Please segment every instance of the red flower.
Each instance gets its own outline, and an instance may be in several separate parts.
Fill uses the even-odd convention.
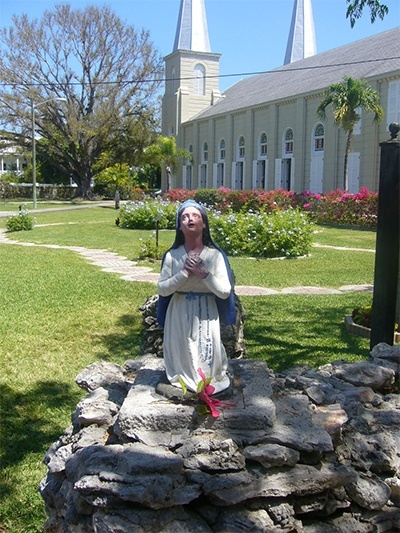
[[[232,407],[234,405],[227,402],[224,402],[217,399],[211,397],[215,390],[215,387],[210,384],[211,378],[207,378],[201,368],[198,368],[198,373],[202,380],[199,382],[197,390],[198,394],[198,398],[203,401],[209,410],[212,417],[216,418],[221,414],[217,407],[224,406]]]

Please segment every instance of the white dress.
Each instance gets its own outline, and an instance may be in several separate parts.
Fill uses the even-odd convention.
[[[161,296],[173,295],[167,310],[164,329],[164,358],[167,377],[172,385],[180,388],[179,375],[190,391],[196,392],[198,383],[202,380],[198,372],[199,367],[207,377],[212,377],[211,385],[215,387],[215,394],[227,388],[230,382],[227,372],[228,362],[224,346],[221,341],[219,316],[215,296],[224,299],[228,298],[231,288],[225,261],[219,250],[205,246],[200,255],[209,273],[205,279],[188,275],[182,271],[187,254],[183,245],[176,249],[172,249],[166,254],[158,284],[158,289]]]

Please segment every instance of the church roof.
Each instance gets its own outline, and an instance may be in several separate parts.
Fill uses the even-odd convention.
[[[199,52],[211,52],[209,38],[207,22],[205,9],[204,0],[181,0],[180,10],[179,14],[173,51],[182,50],[187,50]]]
[[[270,102],[287,100],[302,94],[322,92],[329,84],[340,82],[346,75],[355,78],[367,78],[380,77],[384,74],[393,72],[399,75],[399,48],[400,27],[342,46],[338,48],[303,59],[268,72],[250,77],[240,81],[225,91],[221,99],[189,120],[197,120],[237,111],[251,107],[266,105]]]

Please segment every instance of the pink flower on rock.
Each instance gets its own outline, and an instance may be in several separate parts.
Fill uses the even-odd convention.
[[[201,380],[198,385],[197,392],[198,398],[206,405],[209,410],[212,417],[216,418],[221,414],[217,407],[224,406],[232,407],[234,405],[227,402],[224,402],[217,399],[211,397],[215,390],[215,387],[210,384],[211,378],[207,378],[200,367],[197,371],[201,378]]]

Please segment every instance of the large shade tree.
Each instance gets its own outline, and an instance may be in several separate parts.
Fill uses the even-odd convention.
[[[11,131],[21,145],[29,146],[32,138],[32,111],[34,116],[35,130],[38,137],[37,150],[66,177],[70,177],[78,184],[78,194],[84,197],[91,197],[91,181],[102,168],[102,164],[110,166],[124,157],[128,164],[134,164],[135,147],[137,141],[143,148],[149,141],[146,132],[155,128],[151,119],[148,128],[143,128],[144,120],[152,118],[151,110],[158,106],[158,91],[162,77],[162,59],[152,42],[147,31],[137,31],[123,22],[106,6],[98,7],[93,5],[81,10],[72,10],[69,4],[56,5],[53,11],[46,11],[40,20],[29,20],[26,15],[13,18],[13,26],[0,31],[0,119],[3,127]],[[138,133],[128,138],[137,125],[142,134],[138,142]],[[117,148],[123,140],[125,149],[122,154]],[[125,148],[130,145],[130,151]]]
[[[317,109],[318,115],[322,118],[326,118],[326,110],[330,105],[333,109],[333,118],[336,125],[347,133],[347,138],[344,159],[344,173],[343,184],[344,190],[348,190],[348,159],[351,148],[354,130],[355,126],[360,119],[359,110],[374,113],[374,122],[379,122],[383,117],[383,109],[379,103],[380,98],[379,93],[368,84],[365,80],[360,79],[356,79],[346,76],[341,82],[329,85],[325,91],[324,96]]]

